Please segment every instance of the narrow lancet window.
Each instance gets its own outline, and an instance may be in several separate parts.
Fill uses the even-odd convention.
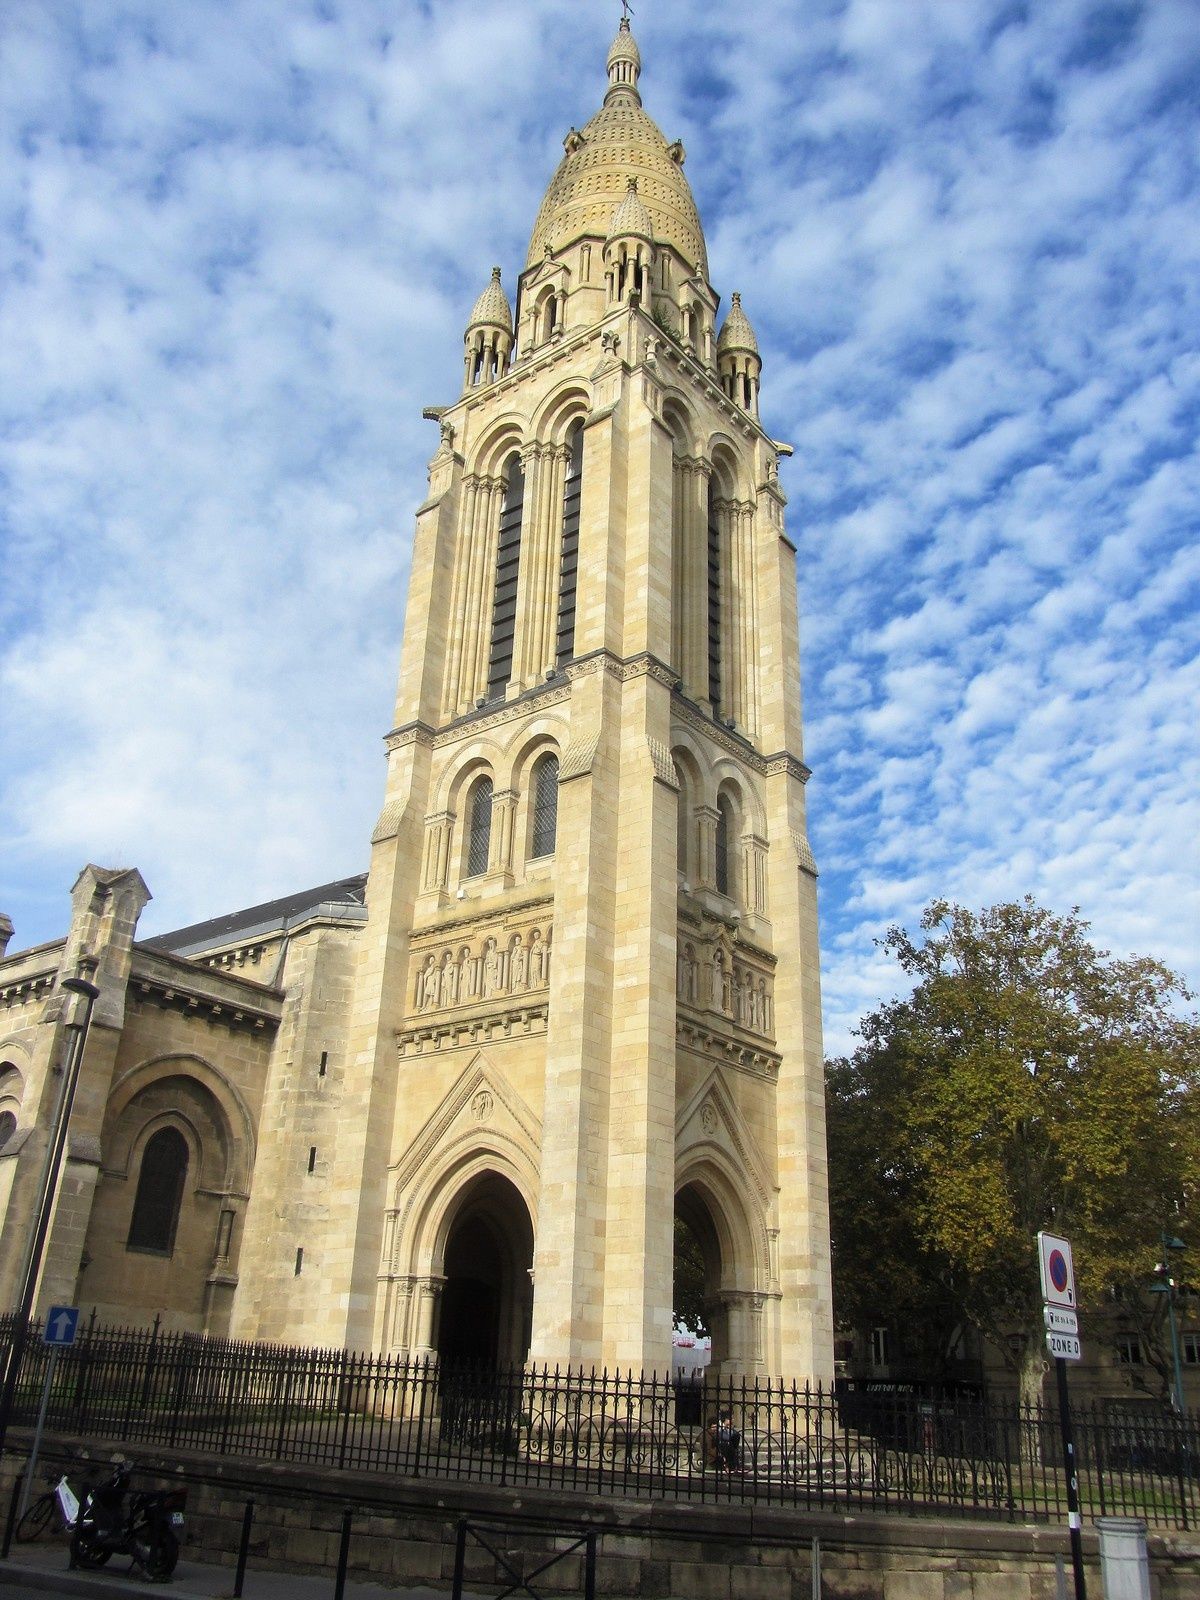
[[[468,824],[468,844],[466,874],[469,878],[486,872],[489,858],[492,815],[493,785],[489,776],[478,780],[471,793]]]
[[[173,1251],[188,1163],[188,1150],[185,1138],[174,1128],[166,1127],[154,1134],[145,1144],[127,1241],[127,1248],[150,1251],[168,1255]]]
[[[533,817],[530,855],[533,859],[554,854],[556,843],[557,811],[559,765],[558,758],[551,753],[541,757],[535,765],[533,776]]]
[[[511,676],[515,627],[524,479],[519,456],[515,452],[506,463],[506,485],[500,520],[488,676],[488,699],[494,699],[503,695]]]
[[[710,480],[708,499],[708,553],[707,576],[708,652],[708,697],[715,716],[719,708],[721,696],[721,545],[715,486]]]
[[[574,643],[582,473],[583,439],[582,425],[577,425],[571,434],[565,486],[560,565],[558,609],[557,615],[556,664],[560,666],[572,658]]]
[[[715,881],[717,892],[726,895],[730,894],[730,853],[731,809],[729,800],[722,795],[718,800],[718,813],[715,832]]]

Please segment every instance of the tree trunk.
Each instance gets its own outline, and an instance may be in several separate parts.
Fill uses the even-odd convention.
[[[1024,1334],[1018,1369],[1020,1415],[1026,1456],[1031,1466],[1037,1467],[1042,1464],[1042,1446],[1041,1409],[1043,1382],[1047,1364],[1044,1332],[1040,1326],[1035,1329],[1028,1329]]]

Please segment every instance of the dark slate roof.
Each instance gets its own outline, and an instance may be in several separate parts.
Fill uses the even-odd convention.
[[[182,954],[223,945],[258,934],[279,930],[322,904],[331,904],[365,907],[366,874],[358,874],[189,926],[139,942],[142,947],[174,954]]]

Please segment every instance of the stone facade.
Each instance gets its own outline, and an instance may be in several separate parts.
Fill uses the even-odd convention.
[[[49,1122],[47,1073],[61,1046],[61,976],[88,952],[104,971],[42,1296],[241,1336],[499,1360],[667,1369],[670,1361],[675,1216],[699,1242],[720,1370],[829,1380],[833,1370],[815,882],[805,820],[794,547],[786,534],[776,444],[759,423],[759,351],[738,297],[722,328],[681,144],[669,144],[641,107],[638,47],[622,21],[600,111],[566,139],[510,306],[497,268],[467,324],[461,396],[429,413],[441,433],[418,518],[387,783],[366,876],[142,944],[134,936],[146,890],[137,874],[84,871],[67,941],[0,961],[0,1116],[10,1101],[17,1126],[0,1156],[0,1185],[14,1229],[27,1218]],[[187,1159],[168,1247],[141,1178],[146,1145],[166,1128],[152,1160]]]

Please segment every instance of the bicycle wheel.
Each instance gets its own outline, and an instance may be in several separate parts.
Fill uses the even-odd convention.
[[[47,1492],[33,1500],[17,1523],[15,1537],[18,1542],[30,1542],[38,1538],[46,1529],[51,1521],[55,1504],[55,1497],[53,1491]]]

